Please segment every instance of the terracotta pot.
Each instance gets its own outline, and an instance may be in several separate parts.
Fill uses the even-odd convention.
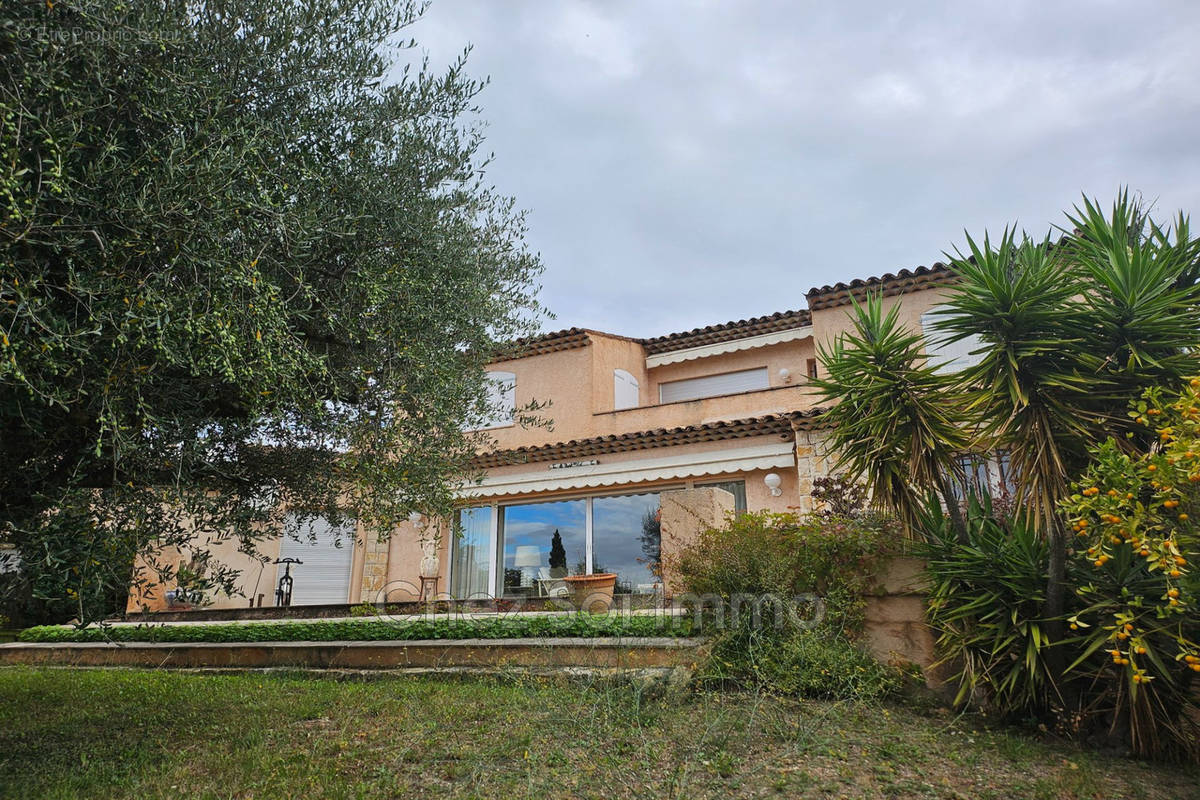
[[[572,589],[572,602],[578,610],[593,613],[606,613],[612,605],[615,585],[617,576],[614,572],[586,575],[568,576],[561,579]]]

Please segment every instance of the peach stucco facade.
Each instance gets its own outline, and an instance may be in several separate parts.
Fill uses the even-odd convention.
[[[539,593],[554,585],[549,570],[574,572],[616,564],[630,574],[622,585],[633,592],[660,591],[656,578],[629,559],[646,532],[663,493],[719,484],[736,493],[738,510],[811,510],[812,481],[828,472],[833,455],[826,453],[817,397],[810,384],[820,349],[849,327],[850,297],[878,291],[888,307],[900,302],[904,323],[920,332],[921,315],[941,303],[953,276],[941,265],[809,291],[805,308],[646,340],[575,328],[517,343],[510,357],[491,364],[491,371],[512,378],[516,408],[543,402],[547,426],[524,427],[501,420],[485,432],[493,443],[476,457],[484,480],[461,488],[461,518],[406,523],[382,539],[370,531],[357,530],[341,603],[412,600],[418,590],[423,539],[437,539],[438,592],[455,596]],[[262,593],[270,606],[278,576],[274,565],[247,564],[242,596],[209,598],[214,606],[245,606]],[[570,565],[552,561],[554,548],[566,550]],[[472,532],[464,539],[462,520],[474,519]],[[304,568],[297,568],[297,582],[305,580]]]

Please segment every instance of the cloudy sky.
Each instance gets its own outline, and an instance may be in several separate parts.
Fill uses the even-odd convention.
[[[972,234],[1014,223],[1041,236],[1083,192],[1107,201],[1122,184],[1155,202],[1160,217],[1200,207],[1200,4],[1096,2],[896,3],[504,0],[437,0],[412,32],[435,63],[447,63],[469,42],[471,72],[493,81],[481,97],[495,184],[529,210],[530,244],[545,260],[542,299],[557,316],[546,328],[584,326],[632,336],[649,336],[803,306],[809,287],[931,263]]]

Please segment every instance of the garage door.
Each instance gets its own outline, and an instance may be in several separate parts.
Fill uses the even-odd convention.
[[[344,604],[349,602],[350,577],[353,554],[353,525],[347,525],[341,534],[323,518],[319,517],[300,525],[300,542],[285,536],[280,549],[280,558],[296,558],[304,563],[292,566],[291,573],[294,581],[291,605]],[[276,585],[283,572],[283,564],[277,568]],[[286,529],[292,530],[295,522],[293,517]],[[315,540],[309,539],[315,532]]]

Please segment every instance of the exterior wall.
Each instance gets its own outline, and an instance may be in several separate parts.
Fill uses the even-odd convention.
[[[631,374],[639,383],[639,406],[651,405],[657,401],[657,389],[652,395],[649,390],[644,348],[640,343],[631,340],[595,334],[591,336],[592,366],[592,395],[590,409],[593,414],[613,411],[615,406],[614,400],[613,373],[615,369],[622,369]],[[568,438],[579,438],[573,432]]]
[[[280,539],[269,539],[258,542],[260,558],[253,558],[238,550],[238,540],[234,538],[219,539],[210,537],[199,545],[208,550],[216,561],[242,572],[236,586],[245,596],[231,595],[221,592],[210,595],[207,607],[216,609],[248,607],[259,592],[264,594],[264,605],[274,605],[275,566],[272,562],[278,558]],[[126,612],[140,612],[144,606],[153,612],[167,609],[165,592],[174,588],[174,582],[164,586],[152,580],[147,595],[131,592],[126,605]],[[186,563],[191,559],[190,553],[174,547],[161,548],[149,559],[139,558],[138,567],[144,569],[143,575],[152,579],[156,571],[155,565],[177,567],[181,562]]]
[[[883,298],[882,304],[885,314],[898,303],[901,307],[900,318],[902,323],[911,330],[918,333],[922,330],[920,320],[921,315],[942,303],[950,291],[949,287],[934,287]],[[851,304],[838,307],[819,309],[812,312],[812,322],[815,342],[822,346],[828,346],[841,333],[851,329],[852,325],[850,315],[853,310]]]
[[[797,430],[795,450],[796,456],[796,483],[795,495],[797,499],[797,509],[803,512],[814,511],[814,502],[811,495],[814,479],[830,475],[834,459],[827,452],[827,439],[824,431],[817,430]]]
[[[486,430],[500,450],[576,438],[588,435],[579,432],[589,430],[592,411],[592,345],[495,363],[490,368],[516,375],[515,400],[518,408],[532,401],[550,401],[552,405],[541,412],[541,416],[552,421],[552,428],[526,428],[516,425]],[[611,375],[608,387],[611,393]]]
[[[400,602],[416,600],[420,589],[420,562],[423,557],[421,543],[424,537],[437,537],[439,541],[438,551],[439,571],[438,594],[448,593],[448,572],[450,540],[450,527],[445,520],[428,520],[427,528],[419,529],[406,521],[394,531],[387,544],[388,548],[386,571],[386,602]],[[377,602],[377,596],[372,596],[367,602]]]
[[[867,647],[879,661],[896,665],[915,665],[921,668],[929,689],[943,689],[954,670],[950,666],[937,663],[936,637],[925,621],[927,590],[921,575],[924,564],[921,560],[909,557],[894,557],[880,565],[875,592],[867,597],[864,632]]]
[[[807,359],[816,357],[812,336],[804,339],[670,364],[649,369],[649,394],[651,403],[658,403],[660,383],[711,375],[767,367],[771,388],[801,385],[805,380]],[[781,368],[789,369],[790,375],[787,383],[778,374]]]
[[[737,475],[723,476],[715,479],[720,480],[727,479],[731,480],[744,479],[746,483],[747,511],[761,511],[784,512],[795,509],[804,499],[798,492],[798,483],[795,475],[791,471],[781,468],[773,470],[756,470]],[[765,477],[772,472],[781,477],[780,496],[772,496],[764,481]],[[707,482],[702,479],[696,482]]]
[[[356,561],[361,560],[358,580],[351,579],[351,602],[358,603],[362,602],[373,603],[379,599],[387,580],[389,553],[390,547],[388,539],[381,540],[375,532],[363,531],[359,538],[359,544],[356,548]]]
[[[587,434],[580,438],[679,427],[716,421],[729,421],[771,414],[785,414],[810,408],[815,404],[811,388],[801,379],[792,385],[764,390],[595,414]]]

